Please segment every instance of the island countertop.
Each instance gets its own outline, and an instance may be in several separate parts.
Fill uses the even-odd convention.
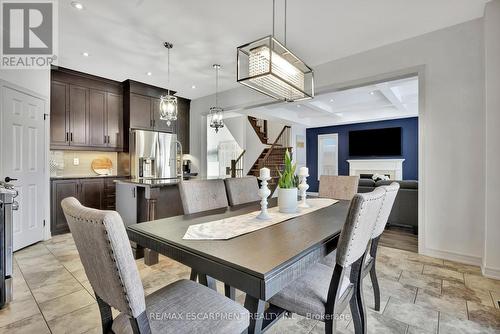
[[[162,187],[173,186],[177,185],[180,181],[180,178],[176,178],[156,179],[147,179],[131,178],[129,179],[123,179],[115,180],[116,183],[126,183],[134,185],[141,187],[148,187],[155,188]]]

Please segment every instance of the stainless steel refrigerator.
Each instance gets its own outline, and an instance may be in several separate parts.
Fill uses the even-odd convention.
[[[152,179],[163,178],[175,178],[181,175],[182,169],[180,162],[182,152],[177,151],[178,144],[176,134],[165,133],[152,131],[140,130],[132,130],[130,136],[130,152],[131,172],[132,178],[148,178]]]

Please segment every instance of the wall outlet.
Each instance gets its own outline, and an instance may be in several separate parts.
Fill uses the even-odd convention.
[[[78,166],[79,164],[79,158],[74,158],[73,160],[73,164],[74,166]]]

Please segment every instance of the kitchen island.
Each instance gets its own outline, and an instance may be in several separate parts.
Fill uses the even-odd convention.
[[[178,183],[181,182],[180,178],[158,179],[133,179],[116,179],[116,210],[121,216],[126,226],[142,222],[171,217],[184,214],[180,197]],[[146,264],[150,265],[158,262],[158,255],[132,242],[133,253],[136,259],[144,256]]]

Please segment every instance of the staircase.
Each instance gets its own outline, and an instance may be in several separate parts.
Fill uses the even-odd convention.
[[[268,137],[267,120],[264,120],[249,116],[248,115],[248,119],[252,127],[255,131],[260,140],[263,144],[268,144]]]
[[[271,191],[271,195],[273,194],[278,185],[278,178],[279,180],[278,170],[282,170],[284,167],[284,155],[287,148],[292,155],[292,149],[289,142],[290,134],[290,126],[285,126],[282,130],[273,144],[269,147],[264,149],[253,165],[248,174],[258,177],[261,168],[266,167],[270,169],[271,179],[268,183],[268,186]]]

